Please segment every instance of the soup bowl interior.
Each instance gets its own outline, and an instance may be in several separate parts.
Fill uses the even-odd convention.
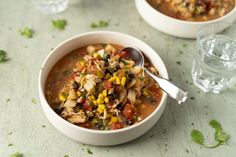
[[[155,9],[145,0],[135,0],[137,10],[143,19],[154,28],[164,33],[178,37],[186,38],[190,38],[191,39],[196,38],[197,33],[200,28],[207,25],[219,22],[222,22],[233,23],[236,18],[236,7],[230,11],[230,12],[223,16],[215,19],[214,20],[204,21],[199,21],[201,22],[195,21],[187,21],[174,18],[166,15]],[[226,26],[224,29],[227,28]],[[220,31],[224,30],[222,29],[223,30],[218,30]],[[217,33],[219,32],[214,32]]]
[[[150,129],[157,121],[160,117],[165,107],[166,103],[167,95],[163,91],[163,94],[160,103],[153,113],[146,118],[142,121],[138,123],[128,127],[116,130],[110,130],[104,131],[88,129],[80,127],[69,122],[65,120],[55,113],[48,103],[45,97],[44,88],[48,75],[51,70],[56,63],[64,56],[74,50],[82,47],[87,45],[101,43],[107,43],[116,44],[124,46],[131,46],[141,50],[147,58],[149,58],[154,67],[157,69],[162,77],[168,79],[168,74],[165,65],[160,57],[153,49],[143,42],[135,38],[125,34],[115,32],[103,31],[99,31],[95,32],[91,32],[75,36],[69,39],[62,43],[53,50],[47,57],[43,63],[40,71],[39,78],[39,93],[41,105],[46,116],[51,123],[60,131],[67,136],[73,139],[86,144],[97,145],[103,146],[104,145],[114,145],[124,143],[136,138],[140,136]]]

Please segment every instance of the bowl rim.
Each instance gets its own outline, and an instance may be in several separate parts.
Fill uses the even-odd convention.
[[[162,72],[166,75],[164,78],[168,79],[168,74],[167,69],[164,63],[164,62],[157,52],[147,44],[139,39],[127,34],[113,31],[90,31],[92,32],[88,32],[75,35],[62,42],[55,47],[47,56],[44,60],[40,68],[38,83],[38,85],[40,100],[41,107],[44,108],[45,104],[47,107],[47,109],[50,108],[49,110],[55,118],[55,116],[62,123],[79,131],[82,131],[94,134],[109,134],[125,132],[136,128],[145,123],[154,116],[160,110],[161,106],[165,105],[165,103],[167,99],[167,95],[163,90],[161,100],[159,104],[153,112],[147,117],[141,121],[131,126],[115,130],[97,130],[85,128],[76,125],[71,123],[64,119],[55,112],[51,107],[47,101],[45,97],[45,93],[44,90],[45,84],[42,84],[42,76],[44,68],[47,64],[50,64],[47,59],[51,58],[54,53],[57,53],[57,49],[61,48],[61,47],[70,42],[77,39],[77,38],[81,38],[85,36],[92,35],[97,34],[95,35],[104,34],[109,34],[121,36],[128,38],[137,42],[141,43],[146,46],[155,53],[156,56],[161,60],[163,64],[163,68]],[[69,53],[72,51],[68,51],[64,56]],[[47,116],[46,116],[48,120],[52,123],[48,118]],[[52,68],[48,71],[50,72]],[[48,77],[48,76],[49,75],[45,76]]]
[[[144,2],[148,7],[148,9],[152,11],[154,14],[163,16],[165,18],[169,20],[173,20],[172,21],[184,24],[198,25],[201,24],[210,24],[212,23],[219,22],[225,19],[235,12],[236,12],[236,4],[235,5],[235,7],[229,12],[223,16],[212,20],[204,21],[199,21],[193,22],[195,21],[189,21],[177,19],[172,17],[168,16],[152,7],[147,1],[148,0],[144,0]],[[139,3],[137,2],[141,0],[136,0],[136,3]],[[236,0],[235,1],[235,3],[236,3]]]

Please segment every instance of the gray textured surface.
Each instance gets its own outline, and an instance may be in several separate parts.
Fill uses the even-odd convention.
[[[236,153],[236,106],[235,101],[236,89],[235,85],[218,95],[205,94],[191,84],[191,79],[190,72],[195,44],[195,40],[186,40],[168,36],[153,29],[141,19],[135,8],[134,2],[130,0],[71,0],[68,9],[64,13],[57,15],[45,15],[35,10],[30,1],[5,0],[0,0],[0,49],[7,51],[10,59],[8,62],[0,64],[0,157],[6,157],[13,152],[18,151],[24,153],[25,157],[62,157],[67,154],[71,157],[96,156],[96,157],[113,156],[126,157],[130,156],[139,157],[180,157],[187,156],[202,157],[211,156],[218,157],[222,156],[233,157]],[[39,69],[42,62],[52,48],[67,38],[80,33],[99,29],[92,29],[89,27],[90,23],[101,19],[110,21],[109,27],[101,30],[110,30],[122,32],[132,35],[146,42],[158,52],[165,62],[173,82],[189,91],[189,96],[194,96],[194,100],[189,99],[182,105],[178,105],[172,100],[168,99],[168,104],[159,122],[148,132],[143,136],[129,143],[112,147],[96,147],[83,145],[66,137],[56,130],[48,121],[44,115],[39,103],[37,85]],[[197,128],[203,131],[211,143],[213,136],[213,130],[207,124],[213,117],[222,123],[224,128],[231,136],[228,144],[215,149],[208,149],[202,148],[191,141],[190,133],[193,128]],[[63,18],[68,21],[68,25],[64,31],[59,31],[52,28],[50,19]],[[35,30],[35,36],[31,39],[27,39],[21,36],[18,31],[27,25]],[[90,155],[86,152],[86,148],[90,148],[94,155]],[[36,105],[31,102],[32,98],[36,98]],[[181,61],[181,65],[176,64],[176,61]],[[10,142],[14,145],[9,147]],[[9,98],[9,102],[5,101]]]

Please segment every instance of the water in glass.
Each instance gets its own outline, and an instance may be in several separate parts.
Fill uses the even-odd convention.
[[[215,34],[210,34],[208,35],[203,37],[199,39],[198,44],[198,52],[196,53],[193,65],[192,72],[192,77],[195,85],[197,86],[205,92],[209,92],[210,91],[214,93],[218,93],[227,87],[231,79],[235,74],[236,68],[236,43],[232,39],[227,37],[227,36]]]
[[[62,12],[67,8],[68,4],[68,0],[32,0],[33,4],[37,7],[36,8],[44,12],[45,13],[50,14],[54,14]]]

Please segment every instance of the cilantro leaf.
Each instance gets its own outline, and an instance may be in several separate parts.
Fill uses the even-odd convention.
[[[66,25],[67,25],[67,21],[63,19],[59,19],[55,20],[52,20],[52,24],[54,28],[61,30],[64,30]]]
[[[227,140],[228,142],[229,136],[226,132],[220,131],[216,131],[215,134],[215,140],[219,142],[221,143],[219,144],[226,144]]]
[[[37,103],[35,98],[32,98],[31,101],[34,105],[35,104]]]
[[[24,29],[20,31],[21,35],[27,37],[28,38],[32,38],[34,33],[35,32],[31,29],[27,27],[24,28]]]
[[[90,26],[92,28],[103,28],[108,26],[110,24],[106,21],[100,20],[102,21],[92,22]]]
[[[204,140],[205,140],[202,133],[198,130],[194,129],[193,131],[192,129],[191,136],[193,141],[201,145],[204,145]]]
[[[87,153],[92,155],[94,153],[88,148],[86,149]]]
[[[24,157],[22,153],[17,152],[12,154],[11,153],[10,157]]]
[[[210,121],[209,124],[211,126],[217,131],[222,131],[222,127],[220,123],[213,119],[213,120]]]
[[[69,157],[69,155],[64,155],[64,157]]]
[[[225,132],[223,132],[223,129],[220,123],[213,119],[213,120],[210,121],[209,124],[211,126],[215,129],[215,140],[219,142],[220,144],[224,144],[228,141],[229,137],[229,135]]]
[[[7,53],[5,51],[1,50],[0,51],[0,63],[3,62],[7,61],[8,60],[7,55]]]
[[[191,134],[192,140],[197,143],[207,148],[215,148],[221,145],[226,144],[227,140],[228,142],[229,136],[226,132],[224,132],[222,127],[220,123],[213,119],[209,123],[209,125],[215,129],[215,141],[217,141],[216,145],[210,146],[204,144],[204,139],[203,135],[200,131],[196,130],[193,130]]]

